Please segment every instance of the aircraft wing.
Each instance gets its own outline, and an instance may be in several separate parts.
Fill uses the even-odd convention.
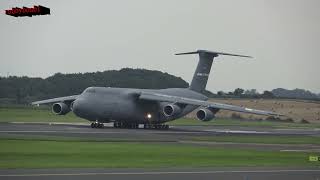
[[[207,107],[225,110],[240,112],[255,114],[260,115],[282,116],[284,115],[280,114],[270,111],[259,110],[243,107],[225,104],[219,103],[211,102],[200,100],[176,96],[167,95],[156,93],[148,93],[142,92],[139,97],[139,99],[149,100],[165,102],[169,102],[176,103],[192,105]]]
[[[30,103],[33,105],[45,104],[52,103],[67,101],[73,101],[80,95],[72,95],[74,96],[69,96],[61,97],[50,99],[45,100],[37,101]]]

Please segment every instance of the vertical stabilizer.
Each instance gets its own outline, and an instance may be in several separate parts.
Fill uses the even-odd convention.
[[[225,53],[209,51],[205,50],[198,50],[193,52],[179,53],[175,55],[199,54],[199,61],[189,88],[191,90],[202,93],[205,90],[209,76],[212,64],[214,58],[219,56],[220,55],[238,56],[241,57],[249,57],[251,56],[246,56],[234,54]]]

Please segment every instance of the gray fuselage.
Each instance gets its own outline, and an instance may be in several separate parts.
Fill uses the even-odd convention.
[[[118,88],[100,87],[89,87],[83,91],[83,93],[72,103],[72,109],[75,114],[80,117],[90,121],[109,122],[115,121],[141,123],[161,123],[173,120],[181,117],[189,113],[198,107],[193,105],[180,105],[182,112],[174,116],[166,116],[163,112],[163,106],[173,103],[144,100],[138,98],[139,93],[143,92],[160,93],[166,95],[178,96],[187,98],[191,98],[201,100],[207,100],[208,98],[202,94],[189,89],[179,88],[162,89],[158,90],[144,89]]]

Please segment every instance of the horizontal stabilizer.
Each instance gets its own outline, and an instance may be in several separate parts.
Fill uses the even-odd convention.
[[[220,56],[218,55],[222,55],[235,56],[242,57],[253,58],[250,56],[242,55],[234,54],[219,52],[212,51],[202,50],[199,50],[191,52],[180,53],[174,54],[177,55],[181,55],[196,54],[206,54],[211,55],[215,57]]]

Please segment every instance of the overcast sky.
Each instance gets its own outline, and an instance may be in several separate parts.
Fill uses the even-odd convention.
[[[248,89],[269,90],[279,87],[291,89],[296,88],[304,88],[320,94],[320,61],[319,57],[320,45],[320,0],[223,0],[219,1],[209,0],[133,0],[96,1],[92,0],[60,0],[42,1],[0,0],[1,13],[0,17],[0,76],[13,75],[39,77],[47,77],[57,72],[67,73],[90,72],[119,69],[126,67],[158,70],[179,76],[190,83],[198,60],[197,55],[181,56],[174,56],[173,53],[203,49],[250,55],[255,59],[250,59],[222,56],[218,57],[213,65],[208,83],[207,89],[214,92],[220,90],[232,90],[238,87]],[[51,8],[51,15],[47,16],[22,17],[18,18],[5,15],[3,10],[24,6],[31,7],[35,5],[42,5]]]

